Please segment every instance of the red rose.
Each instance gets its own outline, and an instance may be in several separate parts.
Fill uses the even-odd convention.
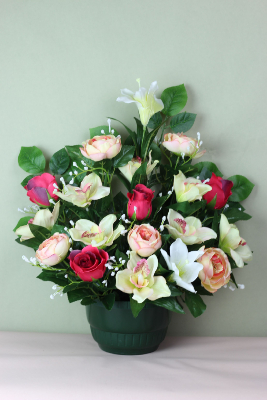
[[[55,189],[54,184],[56,184],[56,180],[54,176],[48,173],[43,173],[42,175],[36,176],[28,181],[27,185],[24,187],[27,191],[27,196],[29,196],[32,202],[42,206],[49,206],[51,205],[49,201],[50,198],[53,198],[54,200],[58,200],[58,196],[52,193]]]
[[[217,176],[213,173],[209,181],[207,184],[212,187],[212,190],[206,193],[203,197],[203,199],[207,201],[207,204],[211,202],[217,193],[216,203],[214,207],[214,209],[220,209],[224,207],[228,200],[228,199],[232,193],[231,190],[233,186],[233,182],[229,180],[222,179],[221,177]]]
[[[103,277],[106,268],[105,265],[108,261],[109,257],[108,253],[101,249],[89,245],[80,250],[73,250],[68,257],[70,261],[70,266],[73,270],[83,281],[87,281],[91,282],[93,278],[95,279],[99,279]]]
[[[133,188],[133,194],[131,193],[127,193],[127,196],[129,200],[128,205],[128,215],[130,219],[134,213],[134,210],[136,206],[136,216],[137,220],[142,220],[145,218],[150,216],[152,211],[152,205],[151,203],[154,196],[154,191],[153,191],[142,184],[137,184],[135,188],[134,190]]]

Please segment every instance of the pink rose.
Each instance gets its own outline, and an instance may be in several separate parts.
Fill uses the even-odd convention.
[[[101,249],[96,248],[91,245],[89,245],[80,250],[75,250],[71,252],[69,258],[70,262],[70,266],[73,270],[83,281],[87,281],[91,282],[93,278],[94,279],[98,279],[102,278],[104,274],[106,269],[105,265],[108,261],[109,257],[108,253]]]
[[[121,141],[120,136],[116,137],[114,135],[96,136],[84,142],[82,142],[83,148],[79,148],[84,157],[88,158],[94,161],[100,161],[104,159],[111,159],[115,157],[119,153],[121,149]]]
[[[200,152],[198,150],[198,144],[199,146],[198,140],[192,138],[182,134],[183,133],[176,134],[172,133],[168,133],[164,135],[164,140],[162,144],[165,148],[171,152],[175,153],[177,155],[181,155],[182,153],[186,156],[193,156],[193,158],[200,158],[205,152],[205,150],[204,150]]]
[[[162,242],[160,233],[154,228],[148,224],[141,224],[140,226],[136,225],[129,231],[128,236],[128,241],[130,248],[142,257],[148,257],[154,253],[162,246]]]
[[[228,259],[225,253],[221,249],[217,248],[208,248],[206,251],[204,246],[198,250],[204,251],[204,254],[196,261],[203,265],[203,269],[199,273],[199,277],[201,281],[202,286],[208,291],[212,293],[216,292],[221,287],[229,282],[230,278],[231,271],[231,267]]]
[[[66,234],[56,233],[48,239],[47,239],[41,244],[36,252],[36,258],[42,263],[46,265],[52,266],[57,264],[61,262],[66,256],[70,247],[69,238]]]
[[[51,198],[57,201],[59,197],[52,192],[55,190],[54,184],[57,184],[56,180],[54,176],[48,173],[43,173],[42,175],[36,176],[29,180],[27,184],[24,188],[27,190],[27,194],[32,202],[42,206],[50,206],[49,198]]]
[[[135,206],[136,208],[136,219],[138,220],[142,220],[151,215],[152,209],[152,200],[154,196],[154,191],[153,191],[142,184],[137,184],[133,190],[133,194],[131,193],[127,193],[127,196],[129,200],[128,205],[127,213],[128,213],[129,218],[131,218],[135,211]]]
[[[214,209],[220,209],[224,207],[232,193],[233,182],[229,180],[224,179],[212,173],[212,175],[209,181],[208,180],[208,185],[212,187],[212,190],[206,193],[203,197],[203,199],[207,201],[208,205],[214,198],[217,194],[216,201],[216,203],[214,207]]]

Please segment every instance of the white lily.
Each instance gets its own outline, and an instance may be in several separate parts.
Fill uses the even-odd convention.
[[[52,212],[48,209],[43,209],[38,211],[33,218],[30,223],[36,225],[44,227],[48,229],[50,231],[58,219],[60,204],[59,200],[55,205],[53,210]],[[22,242],[22,241],[30,239],[34,237],[33,233],[30,231],[29,223],[26,225],[22,226],[18,228],[15,232],[17,235],[21,235],[20,241]]]
[[[199,272],[203,269],[203,265],[195,261],[205,253],[202,251],[196,251],[188,252],[187,246],[183,243],[181,239],[177,239],[170,247],[170,257],[164,249],[160,250],[165,260],[168,267],[174,273],[171,275],[171,279],[176,282],[177,285],[191,292],[196,293],[196,292],[191,282],[195,281],[198,276]]]
[[[113,232],[113,225],[117,218],[114,214],[110,214],[103,218],[100,222],[99,226],[93,222],[85,219],[81,219],[76,222],[75,227],[70,229],[69,232],[71,236],[74,241],[79,241],[87,245],[91,245],[95,247],[109,246],[113,244],[114,240],[116,240],[124,229],[124,226],[120,224]]]
[[[238,267],[241,268],[244,266],[244,262],[249,262],[252,258],[252,253],[249,247],[244,239],[240,237],[239,232],[237,226],[233,224],[229,224],[228,220],[224,214],[222,214],[221,217],[219,229],[220,231],[219,247],[226,253],[230,255],[233,259]]]
[[[167,285],[165,278],[161,276],[154,276],[158,266],[158,259],[154,254],[147,259],[143,259],[138,256],[136,252],[130,251],[130,260],[128,261],[127,268],[117,273],[116,278],[116,287],[123,292],[130,294],[133,294],[133,299],[140,303],[148,299],[152,301],[162,297],[169,297],[171,294],[170,290]]]
[[[191,216],[185,218],[177,212],[171,209],[170,208],[168,214],[167,218],[169,223],[164,226],[168,229],[169,233],[174,240],[180,238],[186,245],[199,244],[211,239],[217,239],[217,233],[211,229],[206,227],[202,227],[202,223],[198,218]]]
[[[62,193],[57,189],[54,190],[54,194],[67,201],[79,207],[85,207],[91,204],[91,201],[100,199],[109,195],[111,188],[102,186],[101,178],[95,173],[91,173],[84,178],[81,183],[80,187],[77,187],[69,185],[63,186]]]
[[[146,127],[151,117],[156,113],[162,110],[164,107],[162,100],[156,98],[155,93],[158,88],[157,81],[152,82],[148,91],[144,88],[140,86],[140,81],[138,78],[137,81],[139,84],[139,90],[135,93],[127,89],[122,89],[121,92],[123,96],[116,99],[120,102],[130,103],[134,102],[137,106],[139,113],[142,125]]]

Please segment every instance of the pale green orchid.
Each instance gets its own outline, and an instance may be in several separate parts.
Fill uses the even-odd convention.
[[[117,273],[116,278],[116,287],[124,293],[133,294],[133,299],[140,303],[144,302],[147,298],[152,301],[162,297],[169,297],[171,293],[164,277],[160,276],[154,276],[158,266],[158,259],[154,254],[147,259],[143,259],[138,256],[136,252],[130,251],[130,260],[128,261],[127,268]]]
[[[120,224],[113,232],[113,225],[117,218],[114,214],[110,214],[103,218],[99,225],[99,226],[93,222],[85,219],[81,219],[76,222],[75,227],[70,229],[69,232],[71,236],[74,241],[79,241],[87,245],[91,245],[94,247],[102,247],[109,246],[113,244],[114,240],[116,240],[124,229],[124,226]]]
[[[127,163],[127,164],[122,167],[117,168],[121,171],[121,172],[128,180],[130,183],[132,180],[132,178],[137,169],[142,166],[142,159],[139,157],[136,158],[134,158]],[[156,167],[159,162],[159,160],[154,160],[152,163],[152,149],[149,153],[149,159],[147,163],[146,173],[147,177],[153,170]]]
[[[79,207],[85,207],[91,204],[91,201],[100,199],[109,195],[111,188],[102,186],[101,178],[95,173],[91,173],[84,178],[81,183],[80,187],[72,186],[68,184],[63,186],[62,193],[57,189],[54,190],[54,194],[67,201]]]
[[[30,239],[34,237],[34,236],[30,229],[29,224],[29,223],[47,228],[48,230],[52,230],[52,229],[58,218],[60,205],[60,204],[59,200],[55,205],[53,210],[52,212],[48,209],[44,209],[37,211],[33,219],[30,219],[28,224],[20,227],[14,232],[18,235],[21,235],[20,241],[22,242],[22,241]]]
[[[122,89],[121,92],[123,96],[116,99],[120,102],[130,103],[134,102],[137,106],[139,113],[142,125],[146,127],[151,117],[156,113],[162,110],[164,107],[162,100],[156,98],[155,93],[158,88],[157,82],[152,82],[148,91],[144,88],[140,86],[140,81],[138,78],[137,81],[139,84],[139,90],[135,93],[127,89]]]
[[[236,263],[237,267],[241,268],[244,266],[244,262],[249,262],[252,258],[252,253],[249,247],[244,239],[240,237],[239,232],[237,226],[233,224],[229,224],[228,220],[224,214],[222,214],[221,217],[219,229],[220,233],[219,246],[223,251],[231,256]]]
[[[196,292],[192,284],[193,280],[194,282],[198,276],[199,272],[203,269],[203,265],[195,261],[203,255],[205,251],[194,251],[188,252],[187,246],[183,243],[181,239],[177,239],[170,247],[170,257],[164,249],[160,250],[165,260],[168,267],[173,273],[169,279],[176,282],[177,285],[191,292],[196,293]]]
[[[212,187],[208,185],[201,182],[201,180],[190,177],[186,178],[184,174],[180,170],[178,174],[174,176],[174,189],[176,196],[177,202],[186,202],[184,201],[192,202],[196,200],[201,200],[203,195],[212,190]]]

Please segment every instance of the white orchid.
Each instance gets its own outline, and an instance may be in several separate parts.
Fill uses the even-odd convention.
[[[91,204],[91,201],[100,199],[109,195],[111,188],[102,186],[101,178],[95,173],[91,173],[84,178],[81,183],[80,187],[77,187],[69,185],[63,186],[62,193],[57,189],[54,190],[54,194],[67,201],[79,207],[85,207]]]
[[[199,244],[205,241],[212,239],[216,239],[217,235],[216,232],[211,229],[206,227],[202,227],[202,223],[198,218],[191,216],[185,218],[177,212],[171,209],[170,208],[168,214],[167,218],[169,223],[164,226],[168,229],[169,233],[174,240],[180,238],[186,245]]]
[[[142,165],[142,160],[140,157],[136,157],[131,160],[125,165],[122,167],[117,168],[121,171],[121,172],[128,180],[130,183],[132,180],[132,178],[137,169]],[[149,153],[149,159],[147,163],[146,173],[147,177],[153,170],[157,165],[159,162],[159,160],[154,160],[152,163],[152,149]]]
[[[139,90],[135,93],[127,89],[122,89],[121,92],[123,96],[116,99],[120,102],[130,103],[134,102],[137,106],[139,113],[142,125],[146,127],[151,117],[156,113],[162,110],[164,107],[162,100],[156,98],[155,93],[158,88],[157,82],[152,82],[148,91],[144,88],[140,86],[140,81],[138,78],[137,81],[139,84]]]
[[[120,224],[113,232],[113,225],[117,218],[114,214],[110,214],[105,217],[100,221],[99,226],[93,222],[85,219],[81,219],[76,222],[75,227],[70,229],[69,232],[71,236],[74,241],[79,241],[87,245],[91,245],[95,247],[109,246],[113,244],[114,240],[116,240],[124,229],[124,226]]]
[[[48,230],[52,230],[52,228],[58,219],[60,204],[59,200],[55,205],[53,210],[52,212],[48,209],[43,209],[38,211],[35,215],[33,219],[30,219],[28,224],[23,226],[21,226],[14,232],[18,235],[21,235],[20,241],[22,242],[22,241],[30,239],[34,237],[34,236],[30,229],[29,224],[29,223],[47,228]]]
[[[220,230],[219,246],[223,251],[231,256],[235,262],[238,267],[241,268],[244,266],[244,262],[249,262],[252,258],[252,253],[249,247],[244,239],[240,237],[239,232],[237,226],[233,224],[229,224],[228,220],[224,214],[222,214],[221,217],[219,230]]]
[[[176,196],[177,202],[186,202],[184,201],[192,202],[196,200],[201,200],[203,195],[212,190],[212,187],[208,185],[201,182],[201,180],[190,177],[186,178],[184,174],[180,170],[178,174],[174,176],[174,189]]]
[[[177,285],[191,292],[196,293],[196,292],[191,282],[195,281],[198,276],[199,272],[203,269],[203,265],[195,261],[205,253],[202,251],[196,251],[188,252],[187,246],[183,243],[181,239],[177,239],[170,247],[170,257],[164,249],[160,250],[165,260],[168,267],[174,273],[171,275],[171,279],[176,282]]]
[[[154,276],[158,266],[158,259],[154,254],[147,259],[143,259],[138,256],[136,252],[132,251],[130,253],[130,260],[128,261],[127,268],[117,273],[116,278],[116,287],[123,292],[130,294],[133,294],[133,299],[140,303],[148,299],[152,301],[162,297],[169,297],[171,294],[170,290],[167,285],[165,278],[161,276]]]

